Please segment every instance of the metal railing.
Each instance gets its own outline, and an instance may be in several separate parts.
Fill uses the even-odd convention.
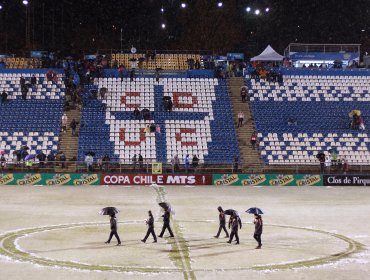
[[[351,164],[347,167],[339,165],[325,166],[322,168],[319,163],[298,164],[280,165],[261,165],[260,169],[243,162],[239,163],[237,167],[232,163],[226,163],[206,162],[200,161],[197,167],[191,164],[187,170],[182,162],[178,167],[173,166],[170,162],[162,162],[162,174],[183,173],[230,173],[247,173],[252,174],[265,173],[274,173],[319,174],[357,174],[370,173],[370,162],[366,162]],[[141,163],[138,162],[134,164],[130,161],[113,161],[100,163],[94,162],[90,168],[84,161],[62,161],[46,162],[42,163],[38,162],[33,163],[32,166],[27,166],[25,162],[16,162],[12,161],[6,162],[2,162],[0,172],[4,173],[9,172],[25,172],[56,173],[145,173],[152,174],[152,163],[158,163],[151,160],[145,160]]]
[[[152,173],[152,163],[158,163],[151,160],[144,160],[142,163],[138,162],[134,163],[131,161],[118,161],[100,162],[102,163],[95,162],[91,165],[87,165],[84,161],[64,161],[42,162],[33,162],[30,164],[25,161],[15,162],[14,161],[2,162],[0,171],[3,173],[8,172],[33,172],[48,173],[52,172],[59,173],[115,173]],[[217,173],[222,172],[235,173],[242,172],[243,165],[239,163],[237,167],[233,164],[229,163],[213,163],[200,161],[197,165],[190,164],[189,168],[185,168],[185,164],[180,164],[176,167],[169,162],[162,163],[162,174],[179,173]]]

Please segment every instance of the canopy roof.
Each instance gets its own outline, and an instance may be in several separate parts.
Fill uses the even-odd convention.
[[[284,57],[276,52],[269,44],[264,51],[259,55],[252,58],[251,57],[251,61],[282,61]]]

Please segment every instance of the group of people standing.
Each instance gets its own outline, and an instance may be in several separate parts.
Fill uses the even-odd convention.
[[[234,212],[230,217],[228,228],[231,229],[230,236],[226,228],[226,220],[225,213],[221,206],[218,207],[219,215],[219,229],[217,233],[214,237],[218,239],[222,230],[226,233],[225,237],[230,239],[226,242],[231,244],[235,236],[236,244],[240,244],[239,239],[238,230],[242,228],[242,223],[240,217]],[[258,243],[257,249],[261,249],[262,246],[261,237],[263,229],[263,221],[261,215],[255,214],[254,222],[255,228],[253,237]],[[148,212],[148,218],[146,221],[148,228],[145,237],[141,240],[144,244],[151,234],[153,238],[153,243],[157,243],[157,237],[154,230],[154,218],[150,209]],[[158,237],[162,238],[166,230],[168,230],[170,237],[174,237],[174,235],[170,225],[170,215],[171,213],[170,208],[164,209],[163,220],[163,224],[161,232]],[[111,231],[108,240],[104,243],[109,244],[113,236],[115,236],[117,240],[117,246],[121,245],[121,241],[119,236],[117,232],[117,219],[114,213],[110,217],[110,227]]]
[[[219,229],[217,233],[214,237],[218,239],[220,235],[222,230],[224,231],[226,235],[225,238],[229,238],[230,239],[226,242],[230,244],[231,244],[235,236],[236,241],[235,245],[240,244],[239,239],[238,230],[242,228],[242,223],[240,218],[238,214],[235,212],[231,214],[228,226],[228,227],[231,228],[230,236],[226,228],[226,220],[225,213],[221,206],[217,208],[219,212]],[[257,245],[256,249],[261,249],[262,246],[261,237],[263,229],[263,221],[261,215],[255,214],[253,215],[255,216],[254,221],[255,229],[253,237],[258,243],[258,247]]]
[[[150,209],[148,212],[148,218],[146,221],[146,223],[148,227],[145,237],[141,240],[144,244],[151,233],[154,240],[153,243],[157,243],[157,237],[154,230],[154,218],[152,213]],[[110,227],[111,231],[108,240],[104,243],[108,244],[110,243],[113,236],[115,236],[117,240],[117,246],[121,245],[121,241],[117,231],[117,219],[115,215],[116,214],[111,214],[110,217]],[[170,237],[174,237],[170,224],[170,208],[166,209],[163,215],[162,214],[163,220],[163,226],[160,235],[158,235],[158,237],[163,238],[163,236],[166,230],[168,230]]]

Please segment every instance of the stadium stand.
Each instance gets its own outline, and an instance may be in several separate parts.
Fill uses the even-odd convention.
[[[107,78],[99,78],[88,90],[99,90],[106,87],[108,92],[105,100],[93,99],[86,94],[81,119],[81,125],[78,160],[83,160],[85,153],[93,150],[98,157],[108,154],[110,158],[126,162],[131,162],[132,155],[141,153],[144,159],[165,162],[169,162],[176,153],[181,160],[187,153],[191,157],[196,154],[201,161],[208,163],[231,163],[236,156],[240,156],[233,123],[231,106],[227,91],[226,81],[212,78],[163,78],[158,82],[153,78],[138,78],[131,82],[127,79]],[[150,113],[150,120],[136,119],[133,113],[135,106],[141,109],[148,109]],[[173,102],[172,112],[165,112],[163,105],[163,97],[170,97]],[[145,127],[153,123],[158,125],[157,132],[144,132]]]
[[[6,91],[8,95],[7,101],[0,104],[1,115],[0,124],[0,149],[4,150],[6,155],[6,159],[11,161],[14,150],[18,150],[23,146],[29,146],[29,154],[36,154],[42,151],[47,154],[51,151],[57,151],[57,147],[59,140],[60,122],[63,110],[64,100],[64,84],[62,80],[62,74],[58,74],[58,78],[57,82],[48,81],[45,77],[46,70],[25,70],[7,69],[0,73],[0,92]],[[22,100],[21,93],[20,79],[22,75],[28,81],[34,73],[37,79],[37,85],[28,89],[27,100]]]
[[[350,120],[348,114],[354,109],[361,110],[366,123],[370,116],[369,112],[370,90],[370,73],[366,71],[334,70],[323,71],[297,70],[292,69],[284,71],[284,79],[282,83],[273,82],[257,79],[246,79],[246,84],[249,89],[251,103],[259,138],[259,144],[262,158],[265,164],[274,165],[306,165],[317,164],[316,154],[321,151],[327,154],[335,149],[339,158],[346,158],[351,165],[361,165],[368,161],[370,154],[370,132],[368,126],[364,131],[349,129]],[[287,122],[289,118],[294,118],[297,122],[296,126]]]
[[[185,70],[189,68],[188,63],[187,64],[188,59],[193,59],[194,61],[199,60],[200,62],[200,54],[156,54],[154,58],[146,58],[145,53],[137,53],[135,54],[112,54],[112,58],[111,62],[113,66],[115,61],[118,65],[123,65],[127,68],[130,68],[130,59],[136,59],[137,61],[142,60],[143,62],[143,69],[156,70],[154,69],[160,68],[164,70]]]

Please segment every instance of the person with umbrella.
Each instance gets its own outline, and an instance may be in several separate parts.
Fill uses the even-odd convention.
[[[238,231],[239,227],[242,228],[242,225],[240,217],[235,213],[232,215],[231,216],[229,224],[229,229],[231,225],[231,231],[229,241],[226,242],[230,244],[233,240],[234,236],[235,236],[236,242],[236,244],[239,244],[239,240]]]
[[[255,227],[254,236],[253,234],[254,239],[258,242],[258,247],[257,245],[256,249],[261,249],[262,245],[261,241],[261,237],[263,229],[263,221],[261,215],[257,214],[254,214],[254,223]]]
[[[148,224],[148,229],[146,234],[144,238],[144,239],[141,240],[144,244],[151,233],[152,235],[154,240],[153,243],[156,243],[157,241],[156,235],[154,231],[154,219],[151,210],[149,210],[148,213],[149,217],[146,221],[147,226]]]
[[[261,241],[261,237],[263,229],[263,221],[261,215],[263,212],[260,208],[254,207],[247,209],[246,212],[250,214],[254,214],[254,221],[255,229],[253,237],[258,242],[258,246],[254,249],[261,249],[262,245]]]
[[[229,238],[229,234],[227,230],[225,225],[226,223],[225,214],[221,206],[220,206],[217,208],[219,212],[219,228],[218,233],[213,237],[218,238],[219,238],[222,228],[226,234],[225,238]]]
[[[2,149],[0,152],[1,156],[0,160],[1,166],[2,173],[3,172],[6,165],[6,160],[4,156],[4,151]]]
[[[172,230],[170,226],[170,208],[168,204],[166,203],[160,203],[159,205],[165,209],[165,212],[163,216],[162,214],[163,220],[163,225],[162,230],[159,236],[158,237],[162,238],[164,233],[167,228],[169,232],[171,237],[174,237]]]
[[[117,240],[118,241],[117,246],[121,245],[121,243],[120,238],[117,232],[117,219],[115,215],[115,214],[119,212],[115,207],[105,207],[107,208],[103,208],[99,213],[99,214],[104,215],[109,215],[110,217],[110,227],[111,231],[109,237],[109,239],[104,243],[109,244],[113,236],[115,236]]]

